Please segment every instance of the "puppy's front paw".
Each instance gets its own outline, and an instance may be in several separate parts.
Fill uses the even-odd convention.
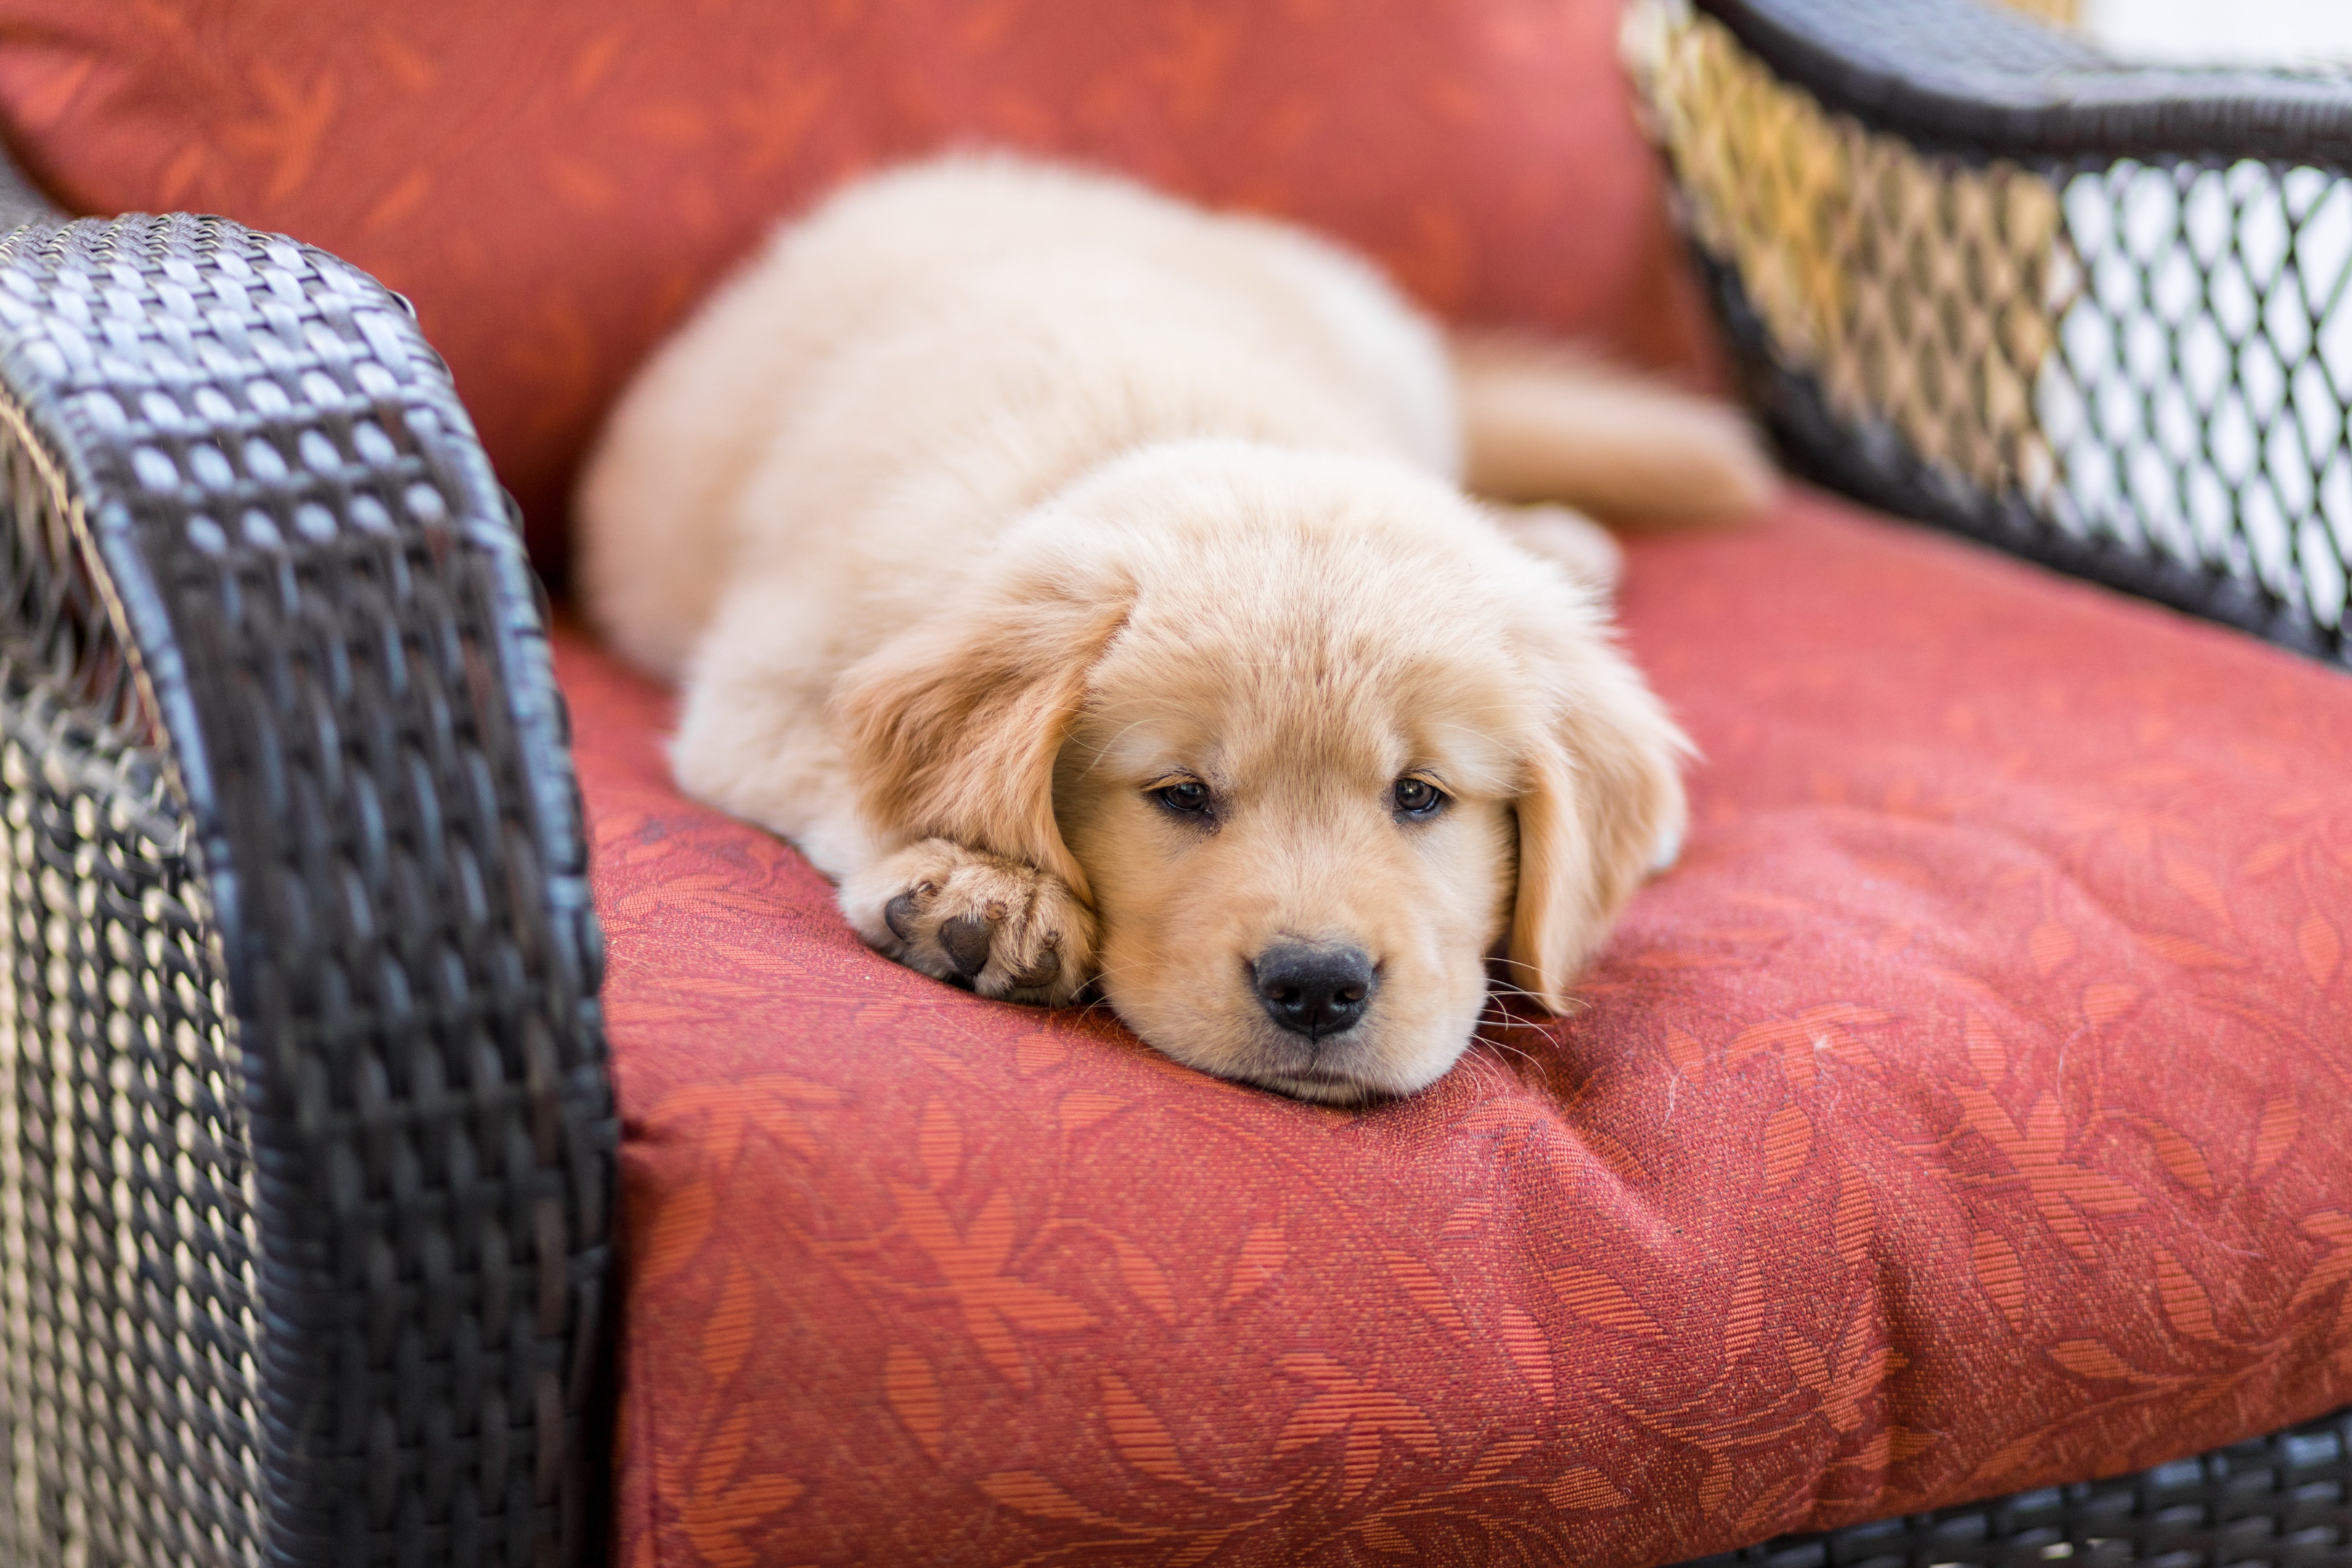
[[[1055,1006],[1068,1004],[1094,975],[1095,916],[1059,879],[1028,866],[936,838],[920,841],[850,877],[842,886],[841,905],[868,946],[911,968],[993,998]]]

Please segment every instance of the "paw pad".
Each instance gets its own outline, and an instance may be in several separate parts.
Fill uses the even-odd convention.
[[[939,930],[939,941],[953,964],[958,975],[968,981],[976,978],[987,965],[991,952],[992,935],[992,920],[983,917],[960,916],[943,921]]]

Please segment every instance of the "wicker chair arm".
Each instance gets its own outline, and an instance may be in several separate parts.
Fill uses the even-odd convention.
[[[609,1405],[607,1292],[616,1130],[597,1008],[602,944],[588,893],[583,823],[536,590],[511,516],[446,371],[396,295],[324,252],[216,218],[180,215],[67,222],[13,181],[1,193],[0,403],[18,538],[5,637],[15,671],[31,670],[159,763],[184,815],[235,1028],[257,1237],[259,1542],[218,1542],[221,1562],[572,1563],[602,1559]]]
[[[1782,78],[1811,91],[1823,105],[1928,146],[1974,148],[2009,158],[2252,158],[2352,167],[2352,71],[2232,68],[2191,68],[2123,61],[2071,35],[1979,0],[1696,0]]]
[[[2352,664],[2352,464],[2340,439],[2352,390],[2352,72],[2163,68],[2117,62],[2083,41],[1982,0],[1634,0],[1626,53],[1674,180],[1676,204],[1751,400],[1797,471],[1886,510],[1944,526],[2051,566],[2229,624],[2321,658]]]

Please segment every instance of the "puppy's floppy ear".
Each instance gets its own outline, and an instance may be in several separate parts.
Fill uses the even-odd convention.
[[[1539,654],[1552,718],[1531,744],[1525,791],[1517,801],[1519,875],[1507,948],[1513,979],[1554,1013],[1565,1011],[1572,982],[1645,875],[1678,847],[1687,815],[1679,765],[1691,745],[1631,665],[1594,629],[1576,637],[1550,637]]]
[[[1052,805],[1055,757],[1084,699],[1087,673],[1126,617],[1132,592],[1123,574],[1050,552],[1014,570],[1001,571],[846,671],[835,694],[862,812],[884,834],[909,839],[936,837],[1024,863],[1056,876],[1085,900],[1092,901],[1085,873],[1062,840]]]

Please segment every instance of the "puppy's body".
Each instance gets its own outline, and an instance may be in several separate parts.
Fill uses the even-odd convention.
[[[1364,265],[1286,227],[1199,213],[1118,182],[1008,161],[952,159],[867,182],[786,233],[659,355],[616,415],[582,493],[587,602],[625,655],[686,688],[674,762],[688,791],[785,835],[842,884],[844,909],[871,943],[989,994],[1059,1003],[1094,977],[1139,1034],[1185,1061],[1323,1099],[1418,1088],[1458,1056],[1484,1001],[1483,957],[1505,933],[1528,987],[1553,1002],[1681,811],[1673,727],[1605,640],[1589,577],[1609,571],[1606,539],[1558,508],[1505,520],[1461,497],[1464,420],[1445,344]],[[1597,383],[1516,357],[1477,374],[1469,447],[1518,494],[1585,471],[1601,492],[1629,461],[1683,478],[1642,492],[1667,512],[1763,483],[1737,428],[1707,407],[1644,392],[1659,413],[1606,462],[1561,455],[1562,408]],[[1405,812],[1417,777],[1443,805]]]

